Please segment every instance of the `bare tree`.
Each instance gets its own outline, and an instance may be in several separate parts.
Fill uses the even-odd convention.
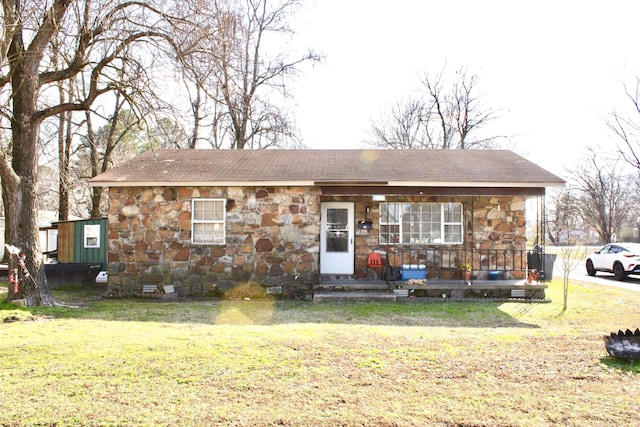
[[[568,305],[569,283],[569,275],[578,265],[584,257],[584,250],[581,250],[575,243],[572,238],[572,234],[580,223],[581,219],[579,213],[579,202],[572,188],[558,191],[552,194],[550,198],[551,206],[546,216],[546,227],[549,237],[553,244],[559,247],[559,254],[561,262],[560,266],[563,274],[563,312],[567,311]]]
[[[391,107],[389,113],[384,113],[380,119],[372,122],[371,138],[366,142],[372,146],[383,148],[400,148],[409,149],[413,148],[436,149],[476,149],[489,148],[495,145],[498,136],[486,137],[481,134],[486,125],[497,117],[497,111],[485,106],[478,86],[479,78],[475,75],[470,75],[464,67],[455,71],[452,83],[446,84],[445,69],[436,75],[423,74],[421,91],[425,96],[421,98],[403,99]]]
[[[628,230],[627,235],[630,237],[626,241],[640,242],[640,196],[637,190],[631,195],[631,200],[627,217],[628,221]],[[633,185],[634,189],[640,189],[640,177],[635,177]]]
[[[113,90],[111,75],[126,59],[132,57],[137,46],[145,47],[140,57],[154,57],[154,41],[171,42],[167,29],[174,21],[162,11],[170,8],[164,1],[154,6],[154,0],[138,1],[96,0],[52,0],[43,4],[40,0],[3,0],[0,46],[0,94],[4,103],[0,106],[3,120],[10,122],[12,138],[10,148],[0,151],[0,171],[5,209],[13,214],[6,216],[5,241],[23,251],[26,256],[26,267],[31,273],[29,280],[24,280],[18,289],[9,288],[8,300],[24,298],[29,305],[59,305],[49,290],[41,261],[37,219],[36,191],[38,158],[37,151],[39,131],[43,122],[66,112],[88,110],[99,96]],[[81,75],[88,77],[87,91],[82,99],[62,101],[49,95],[59,83]],[[54,37],[59,37],[60,48],[65,49],[66,67],[61,69],[58,63],[52,64],[50,51]],[[17,267],[17,260],[11,257],[10,268]]]
[[[219,46],[222,42],[218,28],[218,2],[206,2],[198,6],[197,24],[186,33],[179,33],[176,37],[180,42],[182,49],[181,53],[176,59],[176,71],[180,74],[186,90],[189,109],[188,114],[192,123],[191,133],[187,140],[175,141],[176,148],[192,148],[209,143],[214,148],[220,148],[220,123],[222,123],[222,105],[218,102],[220,85],[216,77],[216,63],[215,59],[218,55]],[[173,116],[178,117],[180,112],[176,110]]]
[[[607,122],[609,128],[617,138],[621,144],[618,149],[624,160],[640,172],[640,77],[636,76],[633,86],[627,84],[623,84],[625,94],[628,101],[627,107],[620,110],[615,109],[609,115]]]
[[[285,100],[289,95],[287,88],[288,81],[297,75],[302,63],[320,61],[320,56],[311,51],[298,56],[290,50],[274,50],[275,41],[282,41],[293,32],[289,25],[292,15],[302,6],[302,0],[246,0],[222,1],[211,2],[210,9],[201,10],[200,16],[208,18],[200,25],[199,31],[185,38],[188,48],[179,58],[183,75],[189,86],[189,96],[194,129],[189,146],[193,147],[204,139],[199,127],[210,129],[208,141],[213,148],[258,148],[296,146],[300,144],[293,118],[276,100]]]
[[[84,173],[80,173],[81,185],[86,189],[88,180],[104,172],[115,164],[120,164],[139,153],[138,135],[141,131],[141,124],[142,120],[131,111],[123,108],[124,103],[117,92],[113,113],[108,119],[106,124],[96,131],[94,130],[90,112],[86,111],[87,136],[83,138],[83,143],[80,148],[79,157],[88,159],[88,167]],[[89,217],[96,218],[104,215],[103,196],[105,190],[101,187],[93,187],[90,191],[90,208]]]
[[[619,232],[621,226],[626,220],[632,201],[630,188],[634,188],[634,181],[631,177],[620,172],[620,165],[621,159],[610,160],[598,158],[596,150],[589,148],[589,153],[584,163],[574,169],[572,173],[576,182],[576,187],[580,209],[579,213],[583,221],[596,229],[603,243],[610,242]]]
[[[550,240],[553,245],[569,244],[572,242],[571,233],[576,230],[580,223],[579,204],[574,190],[570,187],[565,189],[559,190],[551,193],[549,199],[549,204],[545,217],[547,234]]]
[[[563,275],[563,312],[566,312],[568,306],[569,284],[570,283],[569,278],[570,274],[586,257],[586,247],[577,246],[573,245],[568,242],[560,242],[560,250],[561,268]]]
[[[427,107],[423,101],[418,99],[404,99],[391,106],[390,112],[371,124],[371,132],[373,144],[380,147],[398,149],[410,149],[431,147],[431,139],[428,132],[429,128],[422,123],[428,116],[426,112]]]
[[[181,124],[169,117],[157,117],[151,128],[143,135],[147,138],[147,142],[143,144],[142,148],[146,150],[153,147],[160,148],[172,148],[177,149],[192,148],[191,143],[193,140],[193,133],[191,136],[187,135],[185,128]]]

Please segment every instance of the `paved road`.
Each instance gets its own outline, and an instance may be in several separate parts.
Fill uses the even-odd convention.
[[[570,279],[581,282],[609,286],[613,286],[632,290],[640,292],[640,275],[629,276],[626,281],[619,281],[614,278],[613,274],[602,272],[598,272],[594,278],[587,275],[584,262],[578,262],[569,275]],[[562,260],[557,258],[554,265],[553,276],[556,279],[562,279],[564,269]]]

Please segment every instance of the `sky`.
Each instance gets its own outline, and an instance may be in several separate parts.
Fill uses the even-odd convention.
[[[419,91],[421,75],[438,73],[444,66],[451,72],[461,67],[478,77],[478,89],[488,107],[498,111],[497,117],[486,130],[493,135],[509,135],[509,148],[565,179],[567,170],[583,159],[586,147],[596,147],[604,153],[614,155],[618,142],[611,135],[605,120],[614,109],[623,110],[630,105],[625,96],[623,82],[634,82],[636,75],[640,76],[640,32],[637,27],[640,16],[640,0],[586,1],[561,0],[549,1],[393,0],[308,0],[295,22],[295,46],[301,49],[311,48],[325,56],[323,63],[303,66],[303,73],[292,83],[296,105],[296,119],[305,144],[310,148],[361,148],[374,119],[378,118],[394,103]]]

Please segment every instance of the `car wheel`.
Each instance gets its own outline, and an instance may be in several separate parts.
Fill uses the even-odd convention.
[[[587,260],[586,265],[587,274],[590,276],[594,276],[596,275],[596,271],[593,265],[593,263],[591,259]]]
[[[615,278],[620,281],[625,280],[626,276],[626,273],[623,266],[618,263],[614,265],[614,269],[613,270]]]

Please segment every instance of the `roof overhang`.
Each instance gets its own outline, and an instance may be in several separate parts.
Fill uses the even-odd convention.
[[[433,196],[519,196],[528,197],[545,195],[546,191],[545,187],[473,187],[469,186],[463,187],[441,186],[442,187],[422,186],[423,187],[397,186],[321,186],[322,195],[379,195]]]
[[[212,187],[251,187],[256,186],[271,187],[294,186],[298,187],[347,188],[375,188],[382,192],[395,191],[399,188],[410,189],[410,194],[415,194],[414,190],[435,189],[441,188],[446,189],[479,189],[483,190],[494,189],[531,189],[551,187],[563,187],[565,182],[507,182],[503,183],[489,182],[435,182],[413,181],[319,181],[303,180],[295,181],[172,181],[100,181],[90,180],[90,187]]]
[[[260,186],[267,187],[290,186],[310,187],[317,186],[314,181],[302,181],[218,181],[214,182],[210,181],[124,181],[89,181],[90,187],[213,187],[249,187]]]
[[[388,185],[388,181],[339,181],[322,180],[313,182],[317,186],[375,186],[379,187]]]

